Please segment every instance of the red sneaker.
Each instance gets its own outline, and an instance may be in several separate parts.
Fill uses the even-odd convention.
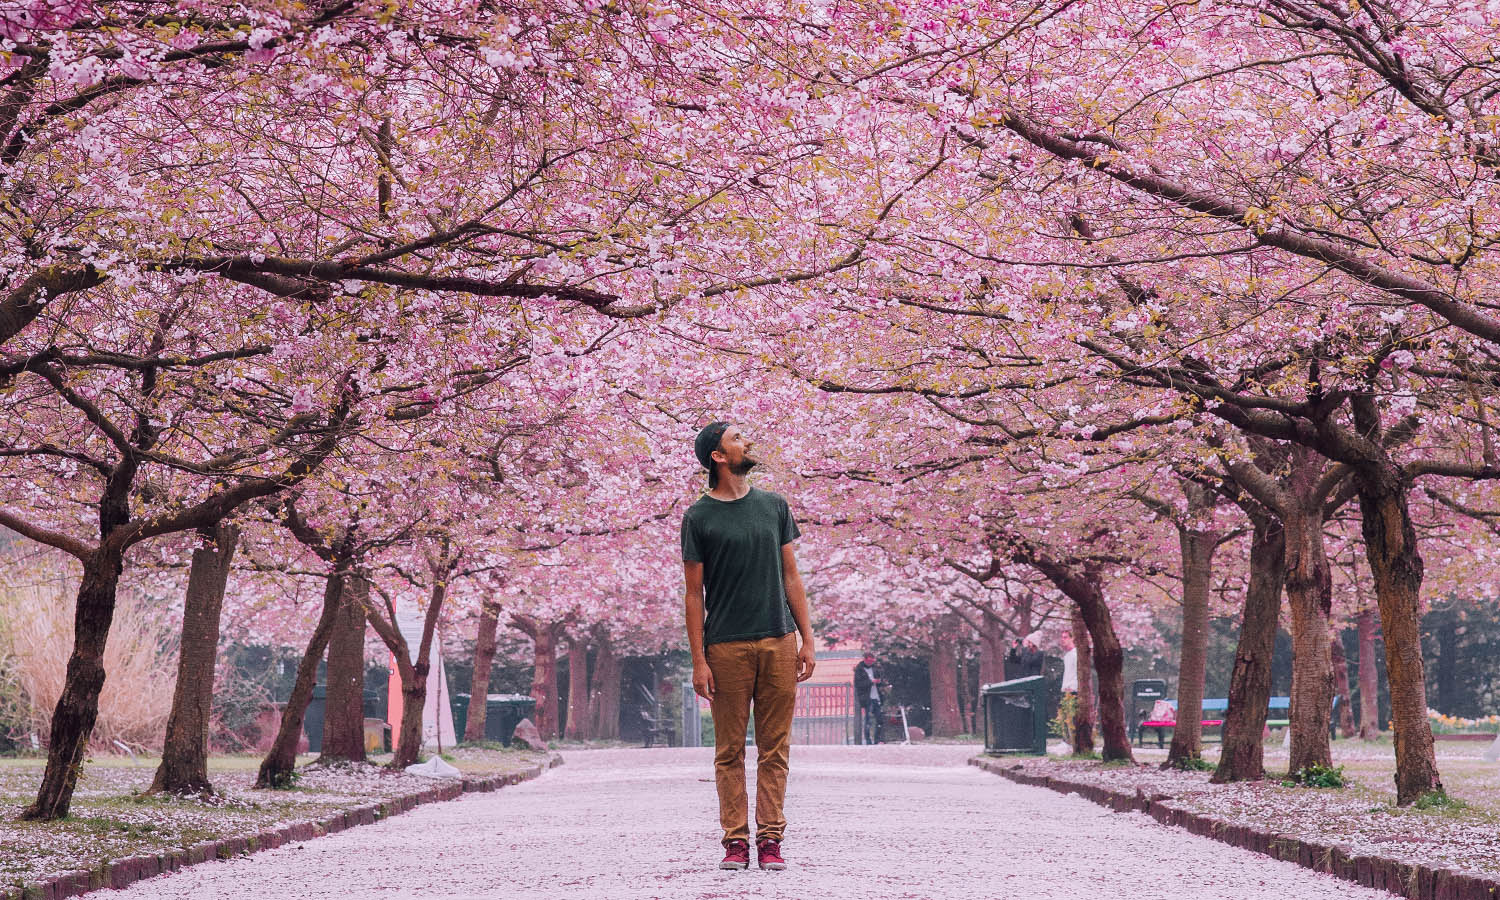
[[[725,855],[719,866],[720,869],[732,870],[747,869],[749,864],[749,845],[747,840],[730,840],[725,843]]]
[[[757,848],[758,864],[759,868],[767,870],[783,870],[787,868],[786,862],[781,855],[779,841],[770,839],[764,839],[758,842]]]

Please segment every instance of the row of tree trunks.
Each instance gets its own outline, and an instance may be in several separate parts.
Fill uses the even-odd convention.
[[[1094,687],[1093,657],[1089,632],[1080,610],[1075,603],[1070,614],[1070,630],[1076,654],[1075,666],[1077,682],[1076,703],[1073,716],[1073,754],[1078,755],[1087,755],[1095,752],[1095,711],[1096,701]]]
[[[221,524],[217,528],[199,530],[200,546],[192,553],[186,590],[176,682],[160,762],[149,791],[182,794],[210,794],[214,791],[207,772],[208,740],[223,599],[239,533],[233,525]]]
[[[1252,531],[1249,558],[1249,577],[1222,732],[1221,756],[1211,780],[1216,783],[1263,779],[1264,775],[1263,737],[1272,687],[1272,664],[1285,579],[1285,535],[1281,522],[1271,514],[1251,509]]]

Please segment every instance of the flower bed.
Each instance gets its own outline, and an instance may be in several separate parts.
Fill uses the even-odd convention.
[[[215,758],[210,773],[218,794],[208,800],[144,794],[154,773],[154,761],[101,760],[85,767],[68,819],[47,823],[19,823],[15,819],[40,784],[43,760],[0,760],[0,890],[0,898],[20,897],[25,889],[50,897],[73,896],[99,887],[121,887],[136,880],[208,859],[268,848],[375,821],[427,802],[453,798],[468,790],[489,790],[536,775],[561,759],[553,755],[526,751],[464,750],[457,751],[453,762],[464,774],[459,779],[435,779],[388,771],[372,765],[300,767],[295,786],[287,790],[257,790],[252,787],[259,759],[248,757]]]
[[[1343,766],[1350,785],[1342,789],[1313,789],[1286,785],[1276,778],[1276,764],[1285,769],[1286,753],[1267,751],[1267,765],[1274,778],[1262,782],[1221,785],[1209,784],[1210,773],[1160,769],[1165,753],[1137,751],[1138,765],[1124,765],[1056,758],[976,758],[975,763],[1011,778],[1081,795],[1122,811],[1137,811],[1203,835],[1284,858],[1406,896],[1444,900],[1500,896],[1500,767],[1479,758],[1480,747],[1451,745],[1444,748],[1439,764],[1453,803],[1396,808],[1391,777],[1395,765],[1388,744],[1336,743],[1335,764]],[[1439,894],[1439,883],[1450,886]]]

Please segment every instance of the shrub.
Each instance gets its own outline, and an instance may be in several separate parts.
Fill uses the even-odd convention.
[[[73,646],[72,627],[77,580],[71,561],[51,552],[20,556],[12,553],[0,561],[0,661],[0,706],[18,737],[31,733],[44,742],[49,732],[51,716],[62,690],[67,662]],[[137,592],[122,588],[104,660],[106,676],[90,746],[100,751],[117,752],[113,741],[159,749],[170,710],[175,679],[175,634],[165,617]]]
[[[1284,786],[1300,786],[1318,788],[1344,788],[1348,783],[1343,766],[1334,767],[1330,768],[1319,764],[1314,764],[1298,770],[1289,774],[1288,779],[1282,782]]]

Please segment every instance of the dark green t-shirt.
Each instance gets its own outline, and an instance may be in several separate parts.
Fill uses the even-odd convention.
[[[781,547],[801,535],[784,498],[775,493],[752,488],[743,498],[727,502],[704,495],[685,512],[680,530],[683,560],[704,563],[705,620],[704,644],[782,636],[796,630],[783,585]]]

